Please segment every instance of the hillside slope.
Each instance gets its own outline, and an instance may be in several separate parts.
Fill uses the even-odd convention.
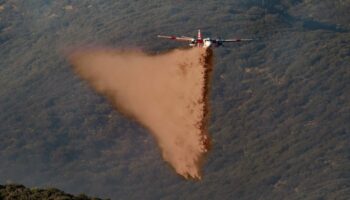
[[[93,1],[1,0],[0,6],[0,180],[2,184],[15,182],[34,187],[56,187],[71,193],[80,193],[114,199],[323,199],[350,199],[350,24],[350,0],[237,0],[217,2],[188,1]],[[102,45],[118,48],[139,48],[152,53],[168,50],[185,44],[156,39],[156,34],[194,35],[199,27],[204,35],[226,37],[254,37],[255,42],[229,45],[214,51],[215,61],[211,99],[211,113],[210,132],[213,138],[213,148],[206,161],[203,180],[199,182],[186,181],[176,175],[162,160],[154,140],[143,127],[127,119],[114,110],[103,97],[99,96],[74,75],[65,57],[66,49],[79,44]]]
[[[59,190],[52,188],[47,189],[29,188],[24,187],[26,186],[20,185],[10,184],[8,185],[0,185],[0,199],[12,200],[25,199],[39,200],[50,199],[55,199],[76,200],[100,200],[102,199],[88,197],[85,195],[81,194],[77,196],[67,194]]]

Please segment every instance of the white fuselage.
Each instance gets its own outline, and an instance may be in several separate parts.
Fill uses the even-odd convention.
[[[189,46],[194,47],[201,47],[206,48],[211,47],[212,43],[210,38],[205,38],[203,39],[197,39],[193,40],[190,42]]]

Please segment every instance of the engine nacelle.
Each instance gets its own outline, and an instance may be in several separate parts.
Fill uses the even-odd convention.
[[[204,39],[203,47],[204,46],[206,48],[210,47],[212,45],[212,41],[211,43],[210,39]]]

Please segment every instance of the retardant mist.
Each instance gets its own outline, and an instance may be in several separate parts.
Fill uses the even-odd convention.
[[[107,49],[92,49],[81,51],[76,51],[71,54],[70,60],[77,74],[86,81],[97,91],[107,96],[119,111],[135,119],[149,130],[156,139],[161,150],[163,158],[174,168],[176,172],[186,178],[201,179],[201,170],[204,157],[210,147],[210,141],[207,129],[208,107],[208,97],[209,85],[212,67],[212,49],[192,48],[184,50],[174,50],[170,52],[158,55],[150,55],[137,51],[123,51]]]

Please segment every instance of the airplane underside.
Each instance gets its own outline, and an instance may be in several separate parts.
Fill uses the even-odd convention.
[[[219,39],[203,38],[200,30],[198,30],[198,32],[197,37],[192,37],[180,36],[182,37],[174,36],[158,35],[159,38],[163,38],[185,42],[189,42],[189,46],[194,47],[210,48],[211,47],[218,47],[223,45],[223,43],[228,43],[246,41],[250,41],[253,39],[242,39],[238,38],[228,39]]]

